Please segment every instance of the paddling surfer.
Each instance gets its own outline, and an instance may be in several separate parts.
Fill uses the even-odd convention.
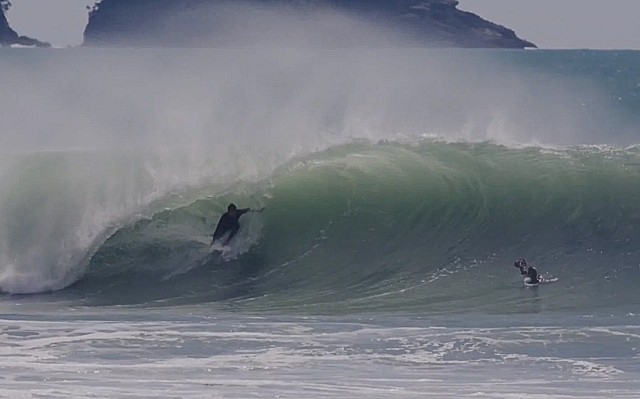
[[[523,277],[525,284],[539,284],[540,280],[538,272],[533,266],[528,266],[526,260],[523,258],[515,261],[513,266],[520,269],[520,272]]]

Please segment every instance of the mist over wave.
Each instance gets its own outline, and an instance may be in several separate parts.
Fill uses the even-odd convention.
[[[447,142],[490,142],[516,148],[532,145],[559,147],[583,144],[633,145],[632,128],[612,116],[620,114],[596,81],[574,81],[560,74],[525,71],[504,52],[467,52],[413,48],[378,48],[322,49],[284,43],[279,47],[230,49],[72,49],[43,52],[27,50],[2,50],[0,84],[11,96],[1,97],[3,129],[0,175],[0,290],[12,293],[28,293],[62,289],[81,278],[94,255],[110,235],[145,217],[154,217],[162,208],[175,209],[211,195],[218,197],[224,192],[236,193],[239,186],[272,180],[274,171],[294,159],[360,140],[411,143],[422,137],[437,137]],[[218,202],[206,215],[209,229],[224,204]],[[259,193],[254,201],[266,201]]]

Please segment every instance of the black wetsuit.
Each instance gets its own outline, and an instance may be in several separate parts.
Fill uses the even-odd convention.
[[[235,235],[238,231],[240,227],[239,222],[239,217],[251,210],[248,208],[244,209],[237,209],[233,217],[229,212],[225,212],[220,218],[215,231],[213,235],[213,241],[217,240],[221,238],[228,232],[230,233],[224,244],[226,245]]]
[[[528,283],[531,284],[538,284],[539,282],[538,273],[536,269],[532,266],[529,266],[525,272],[525,268],[521,268],[521,273],[522,275],[527,277],[530,279]]]
[[[520,269],[520,273],[524,278],[528,277],[529,279],[529,284],[537,284],[541,281],[538,277],[538,272],[535,267],[531,266],[527,267],[526,265],[520,264],[516,262],[514,265]]]

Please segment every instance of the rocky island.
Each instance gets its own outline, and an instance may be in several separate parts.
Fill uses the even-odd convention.
[[[134,46],[203,47],[260,43],[265,37],[276,41],[298,34],[294,31],[287,32],[287,23],[273,22],[270,26],[263,21],[272,17],[275,10],[285,10],[290,18],[286,21],[296,28],[309,25],[326,30],[325,34],[315,38],[314,43],[331,46],[373,44],[367,42],[366,35],[351,35],[349,30],[342,31],[332,25],[336,20],[317,22],[316,16],[332,13],[364,25],[382,27],[388,32],[399,33],[405,39],[411,39],[408,43],[433,47],[498,48],[520,48],[537,47],[532,43],[520,38],[510,29],[483,19],[475,14],[458,9],[459,2],[455,0],[251,0],[247,1],[229,0],[101,0],[90,11],[89,21],[84,33],[84,46]]]
[[[19,45],[37,47],[50,47],[49,43],[39,41],[29,37],[19,35],[10,27],[5,15],[5,13],[12,4],[6,0],[0,0],[0,47],[5,46]]]

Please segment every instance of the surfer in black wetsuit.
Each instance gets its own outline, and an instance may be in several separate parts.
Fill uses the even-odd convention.
[[[523,257],[523,259],[519,259],[514,262],[514,266],[520,269],[521,275],[523,276],[525,283],[530,284],[538,284],[540,281],[539,277],[538,272],[533,266],[528,266],[526,261]]]
[[[261,212],[265,209],[253,210],[249,208],[241,209],[237,209],[236,204],[230,204],[228,207],[226,212],[220,218],[213,236],[212,244],[217,240],[221,239],[228,233],[229,233],[227,237],[224,241],[223,245],[227,245],[236,234],[240,228],[239,219],[242,215],[250,211]]]

